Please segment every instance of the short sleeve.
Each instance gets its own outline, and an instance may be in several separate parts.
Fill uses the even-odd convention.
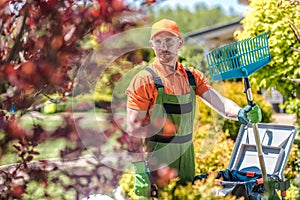
[[[153,103],[155,96],[157,92],[151,74],[144,70],[140,72],[131,80],[129,87],[128,85],[128,87],[125,92],[127,96],[127,107],[132,109],[139,110],[148,110],[149,108]]]
[[[200,96],[207,91],[212,88],[208,82],[208,81],[203,73],[196,69],[191,68],[190,70],[194,76],[196,84],[196,95],[199,95]]]

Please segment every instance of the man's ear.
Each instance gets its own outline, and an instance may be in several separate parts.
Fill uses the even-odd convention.
[[[180,39],[178,45],[178,49],[182,47],[183,45],[183,40],[180,36]]]
[[[154,48],[152,40],[149,40],[149,44],[152,49]]]

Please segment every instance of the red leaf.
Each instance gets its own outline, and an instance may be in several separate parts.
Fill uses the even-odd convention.
[[[32,150],[28,152],[30,154],[37,155],[41,154],[39,152]]]
[[[114,10],[116,11],[120,11],[124,9],[124,0],[112,0],[112,3],[111,3]]]
[[[56,36],[54,36],[51,41],[51,44],[52,48],[56,50],[60,48],[63,44],[63,37],[60,35]]]
[[[22,147],[17,145],[13,145],[14,147],[15,148],[19,151],[23,150],[22,149]]]
[[[9,0],[0,0],[0,6],[4,6],[7,2]]]
[[[29,162],[33,160],[33,156],[29,155],[26,159],[27,162]]]
[[[14,196],[14,197],[21,198],[22,198],[22,197],[25,192],[25,186],[23,185],[18,185],[14,187],[13,186],[12,193]]]
[[[98,7],[94,6],[91,8],[91,15],[95,18],[101,17],[100,16],[100,11]]]
[[[16,70],[15,70],[13,65],[9,64],[8,64],[4,67],[4,71],[7,76],[14,74],[16,74]]]
[[[28,76],[31,76],[35,74],[36,70],[36,64],[34,62],[30,61],[23,63],[21,67],[21,69],[22,73]]]

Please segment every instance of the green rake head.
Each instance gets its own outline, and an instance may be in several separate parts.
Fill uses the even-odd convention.
[[[213,80],[223,80],[237,78],[245,78],[247,77],[261,68],[271,61],[270,53],[269,49],[268,40],[268,36],[269,32],[266,32],[255,37],[235,42],[225,46],[211,50],[207,56],[207,60],[209,69]]]

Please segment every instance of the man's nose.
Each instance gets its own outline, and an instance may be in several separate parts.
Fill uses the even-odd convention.
[[[161,49],[166,50],[168,49],[168,44],[167,46],[166,42],[162,42]]]

